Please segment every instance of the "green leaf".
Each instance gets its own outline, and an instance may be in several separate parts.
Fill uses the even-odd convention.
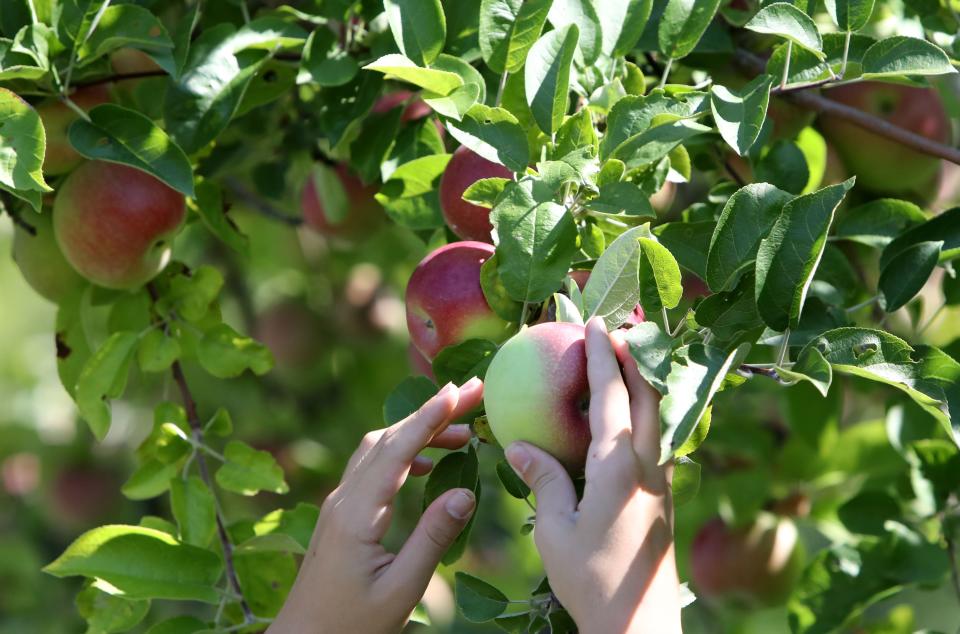
[[[824,0],[828,12],[841,31],[859,31],[867,24],[873,12],[874,6],[874,0]]]
[[[881,270],[885,268],[902,252],[917,243],[942,240],[944,243],[940,253],[939,262],[945,262],[960,256],[960,207],[956,207],[930,219],[920,225],[913,227],[890,242],[881,254],[880,261]]]
[[[98,440],[103,440],[109,430],[111,419],[111,412],[108,400],[119,397],[125,389],[130,364],[140,337],[135,333],[122,331],[114,333],[107,340],[86,363],[77,381],[75,397],[81,416],[85,419]]]
[[[508,184],[500,201],[491,213],[491,222],[496,228],[501,241],[497,248],[498,273],[506,290],[516,302],[542,302],[560,287],[576,251],[577,228],[574,220],[564,207],[553,202],[537,202],[533,194],[536,181],[529,176],[520,181]]]
[[[486,582],[466,573],[458,571],[455,575],[455,595],[457,606],[460,612],[468,621],[478,623],[486,622],[502,615],[509,605],[509,600],[500,590]]]
[[[0,186],[11,191],[34,192],[47,192],[52,191],[43,179],[42,168],[46,145],[45,131],[38,114],[28,103],[6,88],[0,88]],[[39,212],[39,203],[33,207]]]
[[[530,161],[529,150],[526,134],[516,118],[508,110],[477,104],[470,109],[459,123],[448,122],[447,129],[455,139],[477,154],[490,161],[502,164],[512,171],[520,173],[525,171]]]
[[[195,475],[187,479],[175,479],[171,482],[170,493],[170,502],[173,515],[178,524],[180,538],[184,543],[206,548],[213,539],[217,529],[216,524],[216,502],[213,494],[202,480]]]
[[[139,367],[145,372],[152,373],[164,372],[170,369],[171,365],[180,357],[181,348],[177,339],[169,336],[160,330],[152,330],[143,336],[137,348],[137,359]]]
[[[927,218],[922,209],[913,203],[903,200],[885,198],[871,201],[849,210],[837,221],[835,233],[837,238],[853,241],[876,248],[883,248],[900,235],[910,229],[926,222]]]
[[[668,0],[659,24],[658,33],[659,50],[670,59],[679,59],[685,57],[693,51],[716,14],[720,4],[720,0]]]
[[[571,24],[563,28],[551,31],[542,36],[531,48],[525,65],[524,80],[527,103],[537,124],[544,133],[551,135],[558,129],[569,106],[570,70],[579,37],[578,25]]]
[[[786,83],[788,87],[832,78],[831,71],[836,75],[842,70],[845,50],[847,63],[843,74],[845,79],[859,78],[862,71],[862,60],[866,50],[876,41],[871,37],[860,34],[852,34],[848,45],[845,33],[823,33],[822,37],[823,41],[823,58],[805,49],[784,43],[776,46],[767,62],[766,73],[777,78],[782,78],[789,48],[790,57]]]
[[[471,443],[465,452],[456,452],[447,454],[435,465],[424,488],[423,509],[425,509],[444,493],[452,488],[465,488],[473,491],[478,505],[481,495],[481,483],[479,477],[479,464],[475,447]],[[442,563],[449,565],[455,562],[463,555],[476,515],[475,513],[442,558]]]
[[[739,156],[744,156],[757,140],[766,117],[770,89],[774,80],[770,75],[760,75],[737,92],[720,85],[715,85],[711,90],[711,107],[715,122],[722,137]]]
[[[460,343],[443,348],[437,355],[432,364],[434,374],[437,384],[444,385],[449,382],[460,385],[475,377],[483,379],[485,372],[498,348],[496,344],[491,341],[480,339],[469,339]]]
[[[195,189],[196,199],[195,204],[191,202],[191,206],[197,213],[203,223],[212,234],[236,252],[244,255],[249,253],[249,239],[239,229],[229,216],[227,208],[224,204],[222,192],[219,186],[213,182],[204,180],[198,183]]]
[[[447,35],[445,15],[440,0],[383,0],[384,7],[394,39],[402,53],[417,64],[425,66],[431,64],[443,50]]]
[[[583,301],[584,313],[587,318],[598,316],[603,318],[609,330],[617,328],[625,322],[640,301],[639,274],[640,261],[643,250],[638,239],[641,235],[649,235],[649,230],[645,227],[636,227],[621,234],[603,253],[595,264],[583,290]]]
[[[226,324],[222,323],[205,332],[199,343],[197,352],[200,363],[206,371],[218,378],[230,378],[238,376],[248,369],[258,376],[267,373],[273,366],[273,355],[267,347],[251,338],[238,333]]]
[[[699,491],[701,478],[701,469],[700,465],[686,456],[681,456],[676,462],[671,483],[673,503],[676,508],[689,502],[695,498]]]
[[[207,550],[180,543],[165,532],[136,526],[110,525],[97,528],[82,534],[53,562],[45,567],[43,571],[58,577],[81,576],[103,580],[115,588],[116,593],[130,599],[155,599],[185,600],[216,604],[221,598],[215,587],[222,573],[222,563],[217,555]]]
[[[769,183],[792,194],[800,194],[805,190],[810,180],[810,167],[803,149],[796,141],[787,139],[778,139],[769,147],[762,154],[759,162],[755,164],[755,179]]]
[[[509,182],[511,182],[510,179],[498,177],[490,177],[477,180],[465,190],[462,196],[464,200],[478,206],[484,207],[489,209],[493,207]]]
[[[880,307],[887,312],[893,312],[903,306],[919,293],[936,267],[943,244],[942,240],[916,243],[901,251],[886,264],[881,273],[878,284],[878,295]]]
[[[607,0],[598,5],[599,9],[597,12],[600,20],[603,41],[602,46],[603,53],[610,57],[618,57],[626,55],[633,50],[643,31],[650,16],[653,4],[652,0]]]
[[[297,83],[313,82],[321,86],[341,86],[351,81],[360,70],[357,61],[342,48],[334,32],[326,26],[321,26],[310,35],[305,45],[300,65],[300,72],[297,78]]]
[[[717,222],[711,241],[707,257],[705,280],[714,292],[733,289],[743,274],[754,264],[761,242],[776,222],[785,204],[791,200],[792,195],[766,183],[754,183],[741,188],[728,199]]]
[[[826,237],[834,217],[835,211],[853,184],[853,178],[843,183],[830,186],[813,193],[798,197],[786,203],[768,236],[762,240],[756,259],[756,296],[758,309],[765,323],[771,328],[779,332],[798,325],[809,287],[826,245]]]
[[[179,616],[157,623],[148,630],[147,634],[196,634],[208,630],[208,624],[192,616]]]
[[[715,341],[726,342],[736,341],[763,326],[763,322],[758,312],[754,294],[754,279],[752,275],[745,275],[734,289],[716,293],[705,298],[696,306],[695,320],[699,325],[709,328]]]
[[[776,372],[782,378],[790,382],[807,381],[817,389],[825,399],[832,382],[832,367],[819,350],[814,347],[805,347],[802,351],[795,364],[789,368],[776,367]]]
[[[180,470],[179,462],[167,462],[151,458],[142,462],[121,487],[122,494],[130,500],[146,500],[154,498],[166,492],[170,487],[172,480],[177,477]]]
[[[626,341],[644,379],[660,392],[665,393],[667,389],[666,381],[671,369],[671,360],[674,344],[673,338],[663,332],[655,322],[643,322],[632,327],[622,335]]]
[[[440,208],[437,184],[452,156],[451,154],[437,154],[419,157],[400,166],[394,171],[380,192],[376,194],[376,200],[382,204],[390,218],[401,225],[414,230],[434,229],[445,225]]]
[[[441,54],[434,63],[431,68],[435,70],[450,72],[457,74],[464,84],[448,95],[439,95],[426,90],[423,94],[424,101],[435,111],[447,117],[458,120],[476,104],[484,101],[486,97],[486,85],[484,77],[474,66],[461,58],[445,54]]]
[[[498,476],[506,491],[513,497],[519,499],[526,499],[531,493],[530,489],[516,473],[510,465],[504,460],[500,460],[496,466],[496,471]]]
[[[103,592],[91,584],[80,591],[76,598],[77,611],[87,623],[86,634],[111,634],[129,631],[142,621],[150,609],[150,602],[145,600],[129,600]]]
[[[577,49],[580,53],[579,58],[585,66],[590,66],[596,62],[602,51],[602,36],[600,19],[598,15],[598,9],[594,4],[594,0],[554,0],[547,17],[554,29],[561,30],[570,25],[576,26],[579,32]]]
[[[676,307],[682,297],[682,286],[679,265],[671,252],[654,239],[641,236],[637,238],[641,245],[643,257],[640,262],[639,276],[644,306],[655,308],[663,307],[668,309]]]
[[[530,49],[539,37],[553,0],[482,0],[480,8],[479,35],[479,43],[483,58],[488,67],[499,74],[504,72],[515,73],[523,67]]]
[[[653,230],[661,244],[668,248],[676,258],[680,266],[701,279],[706,278],[707,257],[712,237],[717,223],[713,220],[704,220],[692,222],[672,222],[660,224]]]
[[[683,119],[674,122],[656,125],[641,133],[633,136],[617,147],[612,156],[623,161],[629,169],[651,164],[665,157],[682,143],[696,136],[710,131],[710,128],[691,120]]]
[[[383,407],[384,421],[386,425],[391,425],[402,420],[417,410],[437,393],[437,386],[429,379],[422,376],[406,377],[386,398]]]
[[[279,509],[267,514],[253,526],[253,531],[256,536],[281,535],[289,537],[304,550],[308,549],[319,517],[320,509],[316,505],[304,503],[298,503],[294,509]]]
[[[670,372],[666,380],[667,393],[660,402],[661,430],[661,448],[660,463],[664,463],[672,457],[675,451],[683,445],[694,431],[723,382],[726,375],[738,365],[749,349],[749,344],[743,344],[728,354],[719,349],[699,344],[692,344],[675,352]]]
[[[388,54],[365,66],[363,70],[371,70],[384,73],[388,79],[397,79],[417,86],[437,95],[445,96],[450,94],[463,85],[463,80],[458,74],[447,71],[421,67],[411,60],[401,54]]]
[[[285,494],[288,490],[283,471],[269,452],[257,450],[244,443],[237,441],[230,441],[224,451],[225,462],[216,473],[216,481],[223,489],[247,496],[254,495],[260,491],[267,491],[280,494]]]
[[[957,72],[942,49],[926,40],[903,36],[895,36],[880,40],[867,50],[862,60],[863,78],[868,79],[891,76],[910,75],[939,75]]]
[[[704,102],[703,93],[684,99],[675,98],[658,89],[645,96],[630,95],[617,101],[610,110],[605,133],[600,145],[600,159],[605,160],[612,156],[626,141],[648,130],[657,115],[671,115],[677,119],[692,116]]]
[[[77,59],[84,65],[88,64],[100,57],[120,48],[127,47],[153,52],[170,52],[174,45],[161,21],[148,9],[136,5],[123,4],[108,7],[101,15],[95,30],[77,51]]]
[[[824,59],[822,38],[816,25],[812,18],[795,6],[787,2],[776,2],[765,6],[756,13],[744,27],[755,32],[780,36],[813,53],[820,59]]]

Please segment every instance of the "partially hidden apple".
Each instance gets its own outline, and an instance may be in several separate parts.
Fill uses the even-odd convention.
[[[378,227],[384,216],[383,209],[374,197],[378,190],[375,186],[365,185],[344,163],[333,166],[317,163],[308,178],[301,195],[301,202],[304,220],[307,226],[323,235],[351,239],[359,239],[368,235]]]
[[[73,148],[68,139],[68,128],[80,115],[59,100],[51,99],[39,105],[36,109],[45,129],[46,139],[46,151],[43,164],[43,171],[49,175],[60,175],[69,172],[80,164],[84,158]],[[78,90],[70,96],[71,101],[85,111],[110,100],[109,90],[105,84],[101,84]]]
[[[637,304],[633,311],[627,318],[623,325],[628,328],[641,323],[645,322],[645,314],[641,305]],[[585,288],[586,284],[591,272],[586,270],[574,270],[569,272],[569,276],[575,281],[581,291]]]
[[[500,342],[509,334],[509,325],[494,313],[487,303],[480,284],[480,266],[495,253],[493,246],[480,242],[464,241],[451,243],[435,250],[420,262],[411,276],[407,286],[405,299],[407,326],[412,342],[427,360],[433,360],[443,348],[473,338],[482,338]]]
[[[55,303],[59,303],[85,284],[84,280],[68,263],[56,242],[53,229],[51,213],[47,211],[41,214],[32,214],[21,219],[33,228],[32,233],[19,224],[15,227],[13,243],[13,257],[27,283],[41,296]]]
[[[584,327],[578,324],[559,322],[548,322],[526,328],[503,345],[493,358],[485,377],[484,401],[488,423],[497,441],[504,447],[516,441],[528,442],[554,455],[573,475],[583,472],[591,437],[588,416],[590,394],[588,385]]]
[[[694,588],[697,594],[707,598],[727,601],[744,606],[774,606],[785,602],[799,578],[805,563],[805,553],[795,524],[791,519],[762,512],[752,523],[742,527],[729,527],[719,518],[715,518],[702,527],[693,540],[691,552],[691,569]]]
[[[915,151],[898,142],[886,139],[838,117],[825,114],[820,116],[820,125],[829,141],[833,144],[852,174],[857,176],[857,185],[878,193],[889,194],[935,194],[941,163],[939,159]],[[937,94],[934,89],[879,82],[863,82],[829,89],[823,94],[830,99],[878,117],[889,123],[939,143],[951,143],[951,127],[949,118]]]
[[[429,105],[424,102],[420,97],[411,91],[403,90],[397,90],[392,92],[385,94],[378,99],[370,111],[376,114],[383,114],[402,104],[406,104],[401,117],[401,122],[405,122],[415,121],[427,117],[433,112]]]
[[[184,196],[146,172],[125,165],[91,160],[70,174],[58,191],[54,204],[53,223],[56,240],[68,262],[85,278],[103,287],[115,289],[130,289],[138,287],[149,281],[164,268],[171,256],[171,243],[184,220],[185,210]]]
[[[490,219],[490,209],[469,203],[463,199],[464,192],[478,180],[496,177],[512,179],[512,172],[504,166],[486,159],[461,145],[453,154],[441,179],[439,191],[441,209],[446,223],[456,235],[466,240],[473,240],[492,243],[491,232],[493,228]]]

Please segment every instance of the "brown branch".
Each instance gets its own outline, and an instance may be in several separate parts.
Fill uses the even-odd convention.
[[[278,220],[292,226],[298,226],[303,224],[303,218],[291,216],[281,211],[274,206],[246,188],[237,178],[226,178],[226,184],[229,190],[242,201],[260,213],[267,217]]]
[[[797,90],[784,96],[796,105],[821,114],[827,114],[847,121],[866,130],[922,153],[960,165],[960,149],[931,140],[857,109],[840,103],[806,90]],[[766,64],[761,57],[742,49],[738,49],[734,57],[735,62],[748,71],[757,74],[765,72]]]

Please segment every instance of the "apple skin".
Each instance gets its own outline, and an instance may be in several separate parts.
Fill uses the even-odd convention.
[[[257,317],[255,331],[257,340],[267,346],[274,356],[276,367],[281,370],[302,371],[308,369],[316,363],[323,351],[323,343],[321,336],[325,329],[317,315],[302,302],[291,298],[277,302],[264,310]]]
[[[803,569],[805,562],[805,554],[796,526],[792,520],[762,512],[752,524],[737,528],[728,527],[721,519],[715,518],[702,527],[693,540],[691,552],[691,569],[693,583],[697,594],[706,598],[726,600],[745,606],[778,606],[787,600]]]
[[[406,106],[401,116],[401,121],[405,123],[422,119],[430,115],[433,111],[421,98],[411,91],[403,90],[398,90],[386,94],[380,97],[371,110],[374,114],[383,114],[404,103],[409,101]]]
[[[111,54],[110,59],[111,65],[113,69],[117,74],[124,75],[162,71],[161,67],[146,53],[140,50],[132,48],[122,48]]]
[[[645,322],[645,314],[642,305],[638,304],[621,327],[628,328],[641,323]],[[569,276],[575,281],[581,291],[585,288],[586,284],[591,272],[586,270],[574,270],[569,272]]]
[[[412,342],[427,360],[433,360],[443,348],[473,338],[484,338],[499,342],[509,335],[508,324],[493,313],[486,300],[480,284],[480,269],[482,264],[494,254],[493,246],[480,242],[465,241],[451,243],[434,251],[421,261],[412,274],[407,286],[405,299],[407,324]]]
[[[76,290],[85,285],[85,281],[68,263],[55,240],[51,213],[48,211],[42,214],[25,217],[23,221],[31,225],[36,232],[32,235],[19,224],[15,225],[13,244],[13,257],[27,283],[41,296],[55,303],[60,303]]]
[[[524,329],[501,347],[488,368],[485,379],[484,400],[488,423],[498,442],[505,447],[516,441],[528,442],[552,454],[574,475],[583,471],[591,438],[588,418],[589,396],[584,327],[578,324],[559,322],[548,322]]]
[[[941,164],[940,160],[914,151],[899,143],[881,137],[843,120],[827,115],[821,115],[820,125],[827,139],[833,144],[852,174],[857,175],[857,185],[878,193],[889,194],[923,193],[926,188],[935,188]],[[888,122],[940,143],[950,143],[951,133],[949,118],[934,89],[875,82],[863,82],[825,90],[825,96],[832,100],[879,117]]]
[[[68,177],[59,189],[54,204],[53,222],[56,240],[68,262],[85,278],[103,287],[122,290],[136,288],[146,283],[164,268],[171,255],[170,243],[182,224],[185,214],[184,196],[145,172],[128,166],[92,160],[83,164]]]
[[[338,237],[352,240],[361,238],[375,230],[384,217],[383,209],[374,197],[378,190],[375,186],[366,185],[343,164],[337,164],[333,169],[342,187],[350,208],[345,218],[333,223],[328,215],[321,197],[316,176],[312,175],[308,178],[301,195],[301,202],[304,220],[307,226],[318,233],[332,237]]]
[[[411,342],[408,346],[408,360],[413,374],[417,376],[424,376],[434,381],[435,378],[433,371],[432,365]]]
[[[83,161],[83,157],[73,148],[68,139],[68,128],[79,116],[59,100],[48,100],[36,108],[44,126],[46,135],[46,151],[42,170],[47,174],[54,176],[68,173]],[[110,100],[110,93],[106,85],[98,85],[76,91],[70,97],[73,102],[85,111]]]
[[[512,178],[513,173],[502,165],[489,161],[462,145],[454,153],[441,179],[439,191],[441,209],[446,223],[455,234],[464,239],[492,243],[491,232],[493,228],[489,218],[491,210],[462,200],[463,193],[478,180],[491,177]]]

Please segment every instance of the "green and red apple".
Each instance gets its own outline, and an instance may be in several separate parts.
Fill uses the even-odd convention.
[[[384,217],[383,209],[374,197],[377,192],[377,187],[365,184],[342,163],[332,167],[318,162],[314,167],[301,194],[301,202],[304,221],[308,227],[323,235],[349,239],[360,239],[375,230]]]
[[[43,170],[47,175],[60,175],[69,172],[80,164],[84,158],[73,148],[68,139],[68,128],[80,116],[59,100],[51,99],[39,105],[36,109],[45,129],[46,139],[46,152],[44,157]],[[72,102],[86,111],[110,100],[110,93],[106,85],[97,85],[78,90],[70,96]]]
[[[491,232],[493,228],[490,219],[490,209],[469,203],[463,199],[464,192],[472,185],[481,179],[497,177],[502,178],[512,178],[512,172],[504,166],[486,159],[461,145],[454,153],[447,166],[441,179],[439,191],[441,209],[445,220],[451,231],[462,239],[492,243]]]
[[[70,174],[58,191],[54,204],[53,223],[56,240],[63,254],[72,267],[91,282],[111,289],[134,289],[148,282],[164,268],[171,256],[171,244],[184,219],[185,211],[184,196],[150,174],[128,166],[100,161],[92,161],[83,164]]]
[[[451,243],[434,251],[421,261],[412,274],[407,286],[405,300],[407,325],[412,342],[427,360],[433,360],[444,347],[460,343],[471,338],[481,338],[499,342],[509,334],[509,325],[494,313],[488,304],[481,288],[480,273],[482,264],[494,254],[493,246],[480,242],[464,241]]]
[[[41,296],[58,304],[86,283],[66,260],[55,239],[51,213],[46,211],[40,215],[33,214],[23,217],[23,222],[29,224],[32,229],[32,233],[19,224],[15,227],[13,243],[13,257],[27,283]]]

